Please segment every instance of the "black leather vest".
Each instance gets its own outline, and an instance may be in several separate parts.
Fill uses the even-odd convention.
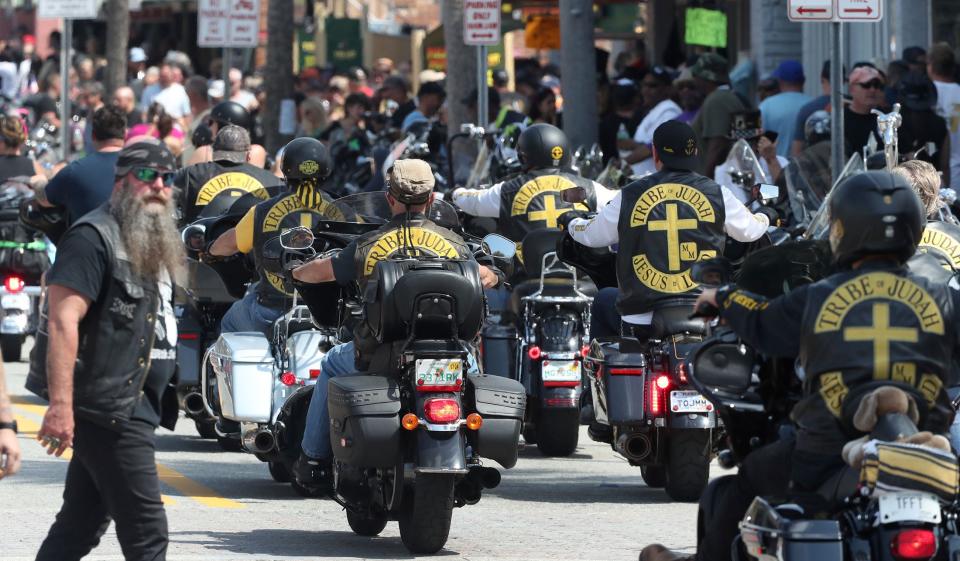
[[[267,171],[247,163],[239,164],[224,162],[203,162],[185,168],[178,173],[175,184],[181,189],[180,206],[181,224],[188,224],[197,219],[203,211],[204,216],[219,215],[226,211],[232,203],[247,193],[253,193],[262,200],[270,198],[267,188],[281,186],[284,182]]]
[[[617,273],[621,294],[616,305],[622,316],[650,312],[659,301],[688,294],[695,295],[700,286],[691,279],[690,271],[694,262],[722,255],[726,238],[724,231],[725,211],[721,189],[714,181],[695,173],[664,170],[634,182],[623,189],[619,223],[619,247],[617,257]]]
[[[571,173],[555,169],[542,169],[524,173],[504,183],[501,188],[500,212],[498,224],[503,235],[516,242],[521,242],[526,234],[535,230],[558,227],[557,218],[564,213],[574,209],[587,211],[596,209],[596,195],[591,181]],[[567,203],[562,200],[560,192],[573,187],[584,187],[588,196],[585,203]]]
[[[929,221],[924,231],[917,251],[926,253],[936,258],[945,269],[956,271],[960,270],[960,227],[950,223],[939,221]]]
[[[294,290],[281,276],[265,269],[262,265],[262,253],[264,245],[270,240],[281,235],[284,230],[298,226],[303,226],[314,229],[320,220],[342,220],[342,213],[335,207],[327,194],[309,187],[301,187],[298,191],[285,193],[260,203],[254,209],[254,223],[253,246],[254,256],[259,278],[256,290],[262,301],[270,305],[281,306],[285,297],[292,297]]]
[[[80,337],[74,376],[74,410],[76,415],[106,427],[116,429],[129,419],[139,399],[150,368],[150,354],[153,346],[159,301],[158,284],[134,275],[121,239],[119,226],[105,205],[84,216],[72,226],[71,230],[85,224],[94,227],[105,243],[109,261],[107,273],[109,279],[97,300],[93,302],[79,326]],[[45,313],[38,330],[37,342],[31,355],[26,389],[48,399],[46,366],[47,334]],[[173,419],[169,418],[165,400],[163,426],[170,428],[175,421],[176,407],[172,407]]]
[[[957,314],[951,289],[944,283],[936,283],[892,264],[867,264],[859,270],[836,274],[811,286],[803,317],[800,359],[805,371],[804,388],[805,399],[794,410],[794,417],[801,429],[801,447],[815,449],[827,445],[831,453],[838,450],[851,432],[850,421],[861,396],[878,387],[894,382],[912,393],[926,420],[924,428],[941,431],[946,429],[953,414],[944,387],[950,373],[950,366],[957,335]],[[843,426],[847,435],[837,432]]]

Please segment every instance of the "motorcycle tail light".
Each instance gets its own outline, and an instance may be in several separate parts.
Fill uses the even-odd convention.
[[[899,532],[893,539],[891,543],[891,552],[896,559],[901,560],[918,560],[922,559],[927,560],[936,555],[937,551],[937,542],[936,537],[933,531],[928,529],[910,529]]]
[[[666,390],[670,385],[670,378],[665,374],[659,374],[655,379],[655,383],[657,388],[661,390]]]
[[[541,349],[537,346],[530,346],[527,352],[528,357],[532,360],[539,360],[542,355]]]
[[[24,289],[25,284],[24,280],[20,277],[16,276],[8,276],[4,281],[4,286],[8,292],[13,293],[17,293]]]
[[[661,390],[658,386],[657,379],[652,379],[649,384],[650,388],[649,395],[649,410],[652,416],[656,416],[661,415],[663,408],[663,400],[661,394]]]
[[[280,378],[281,383],[287,386],[292,386],[297,383],[297,379],[294,373],[289,371],[283,373]]]
[[[448,424],[458,420],[460,417],[460,407],[457,399],[443,398],[433,398],[425,401],[424,406],[424,415],[429,422],[436,424]]]
[[[627,376],[640,376],[644,374],[644,368],[609,368],[608,371],[610,375]]]
[[[590,345],[583,345],[580,350],[580,356],[583,357],[587,357],[589,353],[590,349]]]
[[[321,369],[310,369],[309,371],[309,375],[311,379],[318,379],[321,374]]]
[[[179,332],[178,335],[178,340],[184,341],[185,340],[199,340],[199,333],[193,332]]]
[[[676,368],[676,374],[681,384],[687,384],[688,380],[687,371],[685,362],[680,362]]]

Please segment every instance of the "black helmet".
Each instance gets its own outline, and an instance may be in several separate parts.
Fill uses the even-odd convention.
[[[551,168],[566,168],[570,166],[571,156],[568,140],[563,131],[556,127],[548,124],[536,124],[526,128],[522,133],[518,141],[517,151],[521,163],[528,169]]]
[[[849,178],[834,189],[830,196],[829,206],[831,226],[830,233],[830,242],[835,261],[841,266],[845,266],[866,255],[888,254],[894,256],[901,262],[906,262],[915,252],[920,241],[925,224],[923,207],[917,195],[904,178],[898,175],[879,171],[868,171]]]
[[[311,180],[321,183],[330,175],[333,165],[327,148],[317,139],[310,137],[299,137],[290,142],[283,148],[282,167],[282,172],[289,185]]]
[[[830,113],[824,110],[819,110],[812,113],[805,122],[804,127],[804,135],[807,142],[812,145],[824,140],[830,139],[831,135],[831,117]]]
[[[244,128],[250,131],[251,120],[249,112],[240,104],[232,101],[223,101],[214,106],[210,111],[209,118],[222,126],[233,124]]]

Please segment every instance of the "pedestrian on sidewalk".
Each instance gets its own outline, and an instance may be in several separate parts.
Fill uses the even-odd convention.
[[[59,456],[69,447],[75,449],[66,474],[63,504],[36,558],[41,561],[72,561],[86,556],[99,542],[112,519],[115,523],[118,541],[127,561],[165,560],[168,541],[168,531],[155,459],[155,430],[159,424],[173,430],[178,412],[174,382],[177,330],[173,309],[173,284],[181,274],[183,252],[173,215],[173,156],[161,141],[147,137],[122,148],[116,164],[114,188],[109,202],[79,219],[61,240],[57,261],[48,273],[48,324],[40,328],[37,346],[32,354],[27,388],[51,402],[37,436],[52,454]]]

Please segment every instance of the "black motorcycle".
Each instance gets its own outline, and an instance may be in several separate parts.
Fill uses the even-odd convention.
[[[328,399],[334,457],[334,490],[331,497],[346,509],[348,523],[357,535],[378,536],[389,520],[398,520],[403,543],[412,553],[434,553],[443,547],[448,537],[453,508],[478,502],[483,489],[499,485],[500,471],[483,465],[481,458],[493,459],[507,469],[516,464],[525,400],[524,389],[517,382],[500,377],[468,374],[469,346],[478,335],[485,312],[484,297],[476,261],[426,257],[402,246],[395,254],[376,263],[362,300],[348,313],[374,340],[365,375],[330,379]],[[340,199],[336,205],[356,214],[362,228],[384,222],[390,215],[381,193],[369,193]],[[323,285],[302,285],[301,294],[315,316],[329,315],[330,299],[322,296]],[[306,387],[297,406],[291,398],[291,412],[279,418],[295,435],[303,432],[293,428],[302,419],[311,389]],[[514,244],[495,236],[484,241],[489,251],[511,259]],[[440,214],[456,222],[456,213],[439,200],[431,211],[431,219]],[[318,227],[321,237],[332,238],[323,232],[338,229],[329,222]]]

